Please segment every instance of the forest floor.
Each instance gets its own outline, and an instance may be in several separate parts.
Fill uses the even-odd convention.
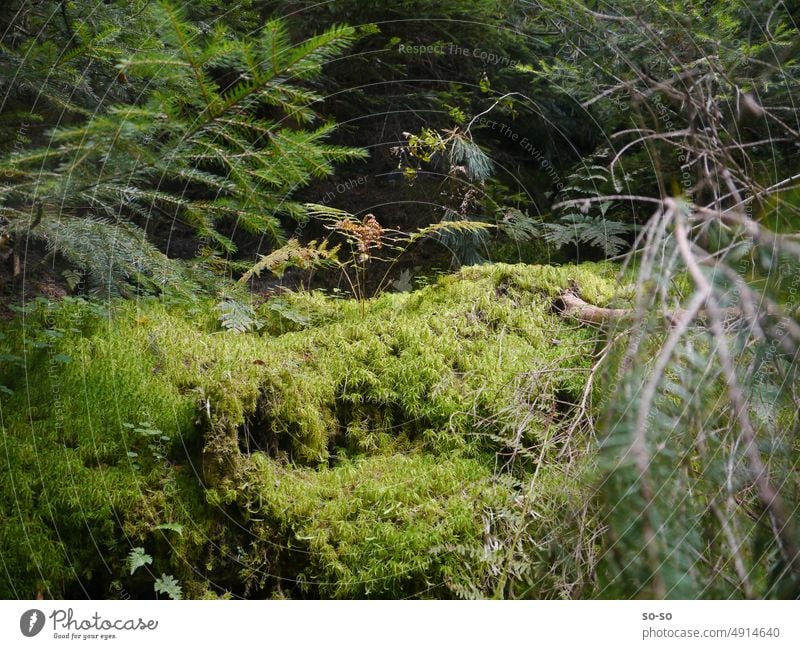
[[[586,526],[587,429],[573,425],[601,339],[597,330],[562,318],[551,308],[557,295],[574,285],[591,304],[608,305],[619,288],[615,266],[600,264],[561,267],[495,264],[465,268],[413,292],[389,293],[364,303],[316,292],[288,292],[257,307],[263,328],[243,335],[222,331],[213,305],[168,306],[156,299],[102,303],[73,298],[32,304],[23,321],[18,318],[3,323],[3,351],[13,369],[3,377],[6,454],[14,471],[0,478],[3,508],[20,514],[0,531],[0,553],[15,579],[4,596],[113,596],[121,589],[134,596],[152,594],[154,575],[174,575],[186,596],[435,597],[491,595],[507,556],[499,549],[520,530],[534,543],[523,555],[543,597],[590,587],[560,550],[587,542],[570,521]],[[146,554],[153,563],[131,575],[131,555]],[[536,474],[535,495],[525,488]]]

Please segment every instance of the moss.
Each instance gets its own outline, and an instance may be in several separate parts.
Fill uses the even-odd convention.
[[[301,315],[284,334],[277,319],[261,334],[237,335],[217,330],[214,305],[168,306],[154,300],[99,306],[79,300],[34,304],[19,318],[4,325],[2,384],[12,391],[1,398],[5,470],[0,480],[4,516],[0,544],[6,577],[3,596],[81,595],[81,587],[100,597],[117,581],[136,594],[147,594],[147,584],[126,577],[124,558],[131,548],[142,546],[155,557],[154,569],[179,575],[187,593],[201,597],[210,587],[244,593],[260,570],[241,571],[242,559],[270,547],[252,539],[270,539],[279,546],[303,542],[308,556],[301,571],[294,552],[285,571],[309,586],[301,592],[330,596],[409,594],[425,590],[424,580],[456,580],[454,558],[429,552],[433,546],[458,545],[480,536],[479,509],[497,494],[488,485],[511,413],[524,401],[538,403],[542,414],[530,419],[523,430],[523,444],[536,445],[544,437],[563,402],[579,397],[597,333],[561,320],[549,310],[552,296],[575,281],[588,301],[603,305],[615,295],[614,267],[606,265],[552,267],[498,265],[470,267],[413,293],[387,294],[367,303],[363,318],[359,304],[318,294],[282,295],[280,311]],[[380,483],[397,484],[406,473],[410,484],[387,492],[396,503],[396,525],[375,514],[383,501]],[[178,522],[184,531],[167,539],[157,525]],[[366,500],[326,499],[322,494],[361,492]],[[265,523],[254,501],[271,510]],[[282,487],[271,488],[274,475]]]
[[[258,539],[268,539],[281,550],[277,562],[282,583],[307,595],[330,597],[396,597],[418,592],[430,597],[452,595],[454,582],[459,579],[462,566],[459,555],[452,550],[457,546],[481,546],[483,537],[482,511],[505,504],[511,497],[503,488],[492,484],[490,470],[474,460],[435,457],[427,454],[364,457],[321,471],[291,468],[260,455],[253,456],[245,473],[251,486],[244,497],[254,508],[252,528]]]

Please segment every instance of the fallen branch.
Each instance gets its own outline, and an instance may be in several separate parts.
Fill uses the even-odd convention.
[[[553,309],[563,317],[574,319],[587,324],[603,325],[607,323],[631,320],[634,313],[634,309],[611,308],[601,307],[590,304],[580,297],[573,286],[560,293],[553,301]]]
[[[597,306],[585,301],[578,293],[577,287],[573,285],[559,294],[552,302],[553,310],[563,317],[572,319],[582,323],[601,326],[609,324],[625,323],[634,321],[636,310],[632,308],[610,308]],[[670,311],[666,311],[661,314],[667,324],[673,326],[684,321],[688,317],[686,309],[677,309]],[[740,317],[740,311],[734,308],[722,309],[725,322]],[[704,308],[691,313],[691,318],[703,322],[707,320],[708,316],[707,309]]]

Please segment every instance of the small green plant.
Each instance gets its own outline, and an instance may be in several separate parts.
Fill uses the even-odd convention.
[[[182,599],[182,588],[177,580],[173,576],[162,573],[161,577],[156,579],[154,585],[154,591],[158,594],[164,594],[173,600],[178,600]]]
[[[144,548],[140,547],[136,547],[129,552],[128,559],[128,564],[131,576],[141,567],[152,564],[153,560],[151,556],[145,552]]]
[[[172,438],[156,427],[152,426],[150,422],[145,421],[135,425],[127,422],[123,423],[123,427],[137,434],[140,441],[144,443],[150,457],[158,463],[166,463],[167,448]],[[137,451],[130,450],[126,453],[131,462],[131,466],[136,470],[140,469],[139,459],[140,455]],[[134,442],[134,446],[139,446],[138,442]]]
[[[163,574],[154,580],[154,591],[158,594],[164,594],[174,600],[182,599],[182,588],[177,579],[172,575]],[[128,565],[131,576],[140,568],[153,564],[153,559],[151,555],[145,552],[145,548],[137,547],[132,549],[128,555]],[[153,529],[167,529],[175,531],[183,530],[180,525],[165,524],[157,526]]]

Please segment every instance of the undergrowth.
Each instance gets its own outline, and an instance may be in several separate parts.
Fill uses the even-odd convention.
[[[600,265],[554,267],[496,265],[466,268],[414,293],[385,294],[363,305],[317,293],[283,294],[279,310],[268,301],[254,310],[266,325],[253,334],[222,331],[214,303],[167,305],[155,299],[99,304],[78,299],[32,302],[2,328],[2,448],[0,552],[3,575],[0,597],[151,596],[158,575],[175,575],[186,597],[231,596],[381,597],[568,596],[586,588],[592,576],[575,565],[582,552],[575,530],[592,519],[567,449],[577,441],[564,436],[570,408],[582,398],[598,332],[569,323],[550,310],[555,293],[575,282],[588,302],[607,305],[616,291],[613,267]],[[127,558],[134,549],[154,559],[131,575]]]

